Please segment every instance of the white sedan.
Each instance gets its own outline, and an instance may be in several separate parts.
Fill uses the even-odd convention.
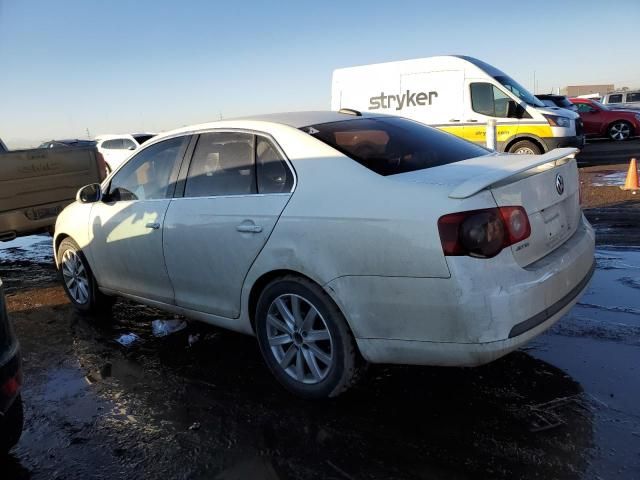
[[[546,330],[573,306],[587,286],[594,267],[594,233],[580,210],[575,149],[558,149],[539,156],[496,154],[459,138],[404,118],[348,112],[294,113],[215,122],[176,130],[153,138],[102,183],[81,188],[76,202],[59,214],[53,245],[67,294],[77,309],[88,312],[108,306],[112,296],[121,296],[228,329],[256,336],[268,368],[287,389],[306,398],[336,396],[352,384],[366,362],[474,367],[501,357]]]

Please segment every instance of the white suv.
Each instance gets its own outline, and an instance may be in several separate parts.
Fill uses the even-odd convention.
[[[155,134],[149,133],[141,133],[137,134],[103,135],[97,136],[95,140],[98,151],[103,155],[109,173],[117,168],[121,164],[131,155],[132,151],[136,150],[142,144],[155,136]]]

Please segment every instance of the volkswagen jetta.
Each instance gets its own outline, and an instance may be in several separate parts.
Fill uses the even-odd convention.
[[[350,111],[290,113],[216,122],[179,129],[153,138],[101,184],[89,185],[78,192],[77,200],[58,217],[54,239],[55,258],[70,299],[81,312],[107,308],[111,297],[122,296],[198,320],[256,336],[268,368],[283,385],[300,396],[314,398],[338,395],[353,383],[366,362],[454,366],[470,366],[484,364],[510,352],[548,328],[570,309],[585,289],[593,271],[594,232],[580,211],[575,149],[559,149],[537,156],[498,154],[408,119]]]

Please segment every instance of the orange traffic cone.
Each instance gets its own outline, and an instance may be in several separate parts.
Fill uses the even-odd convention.
[[[631,158],[630,164],[626,178],[624,187],[620,187],[624,190],[640,190],[640,187],[638,181],[638,173],[637,169],[636,158]]]

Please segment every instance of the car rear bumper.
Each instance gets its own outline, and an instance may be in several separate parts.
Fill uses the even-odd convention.
[[[447,257],[452,275],[450,279],[405,278],[397,277],[342,277],[331,282],[327,286],[347,318],[362,354],[369,361],[375,363],[472,366],[489,362],[517,348],[545,330],[562,317],[577,301],[586,288],[593,272],[595,235],[585,217],[574,235],[554,252],[524,268],[516,263],[510,251],[506,250],[492,259],[475,259],[468,257]]]
[[[6,240],[10,240],[18,236],[30,233],[34,233],[52,228],[55,224],[57,216],[72,200],[64,200],[48,204],[22,208],[3,212],[0,213],[0,241]]]

